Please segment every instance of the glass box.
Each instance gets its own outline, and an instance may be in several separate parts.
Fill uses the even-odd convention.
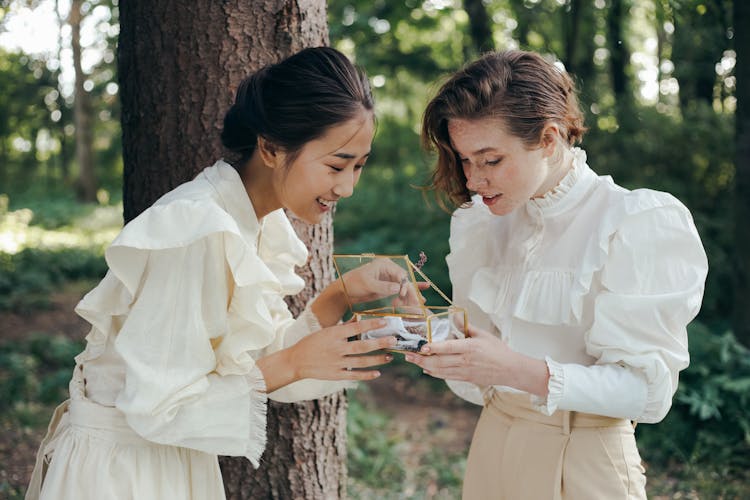
[[[346,288],[346,279],[342,279],[343,286],[352,314],[356,320],[375,318],[384,318],[387,322],[386,327],[365,332],[361,335],[362,339],[375,338],[392,335],[396,337],[398,344],[391,350],[417,352],[426,343],[464,337],[467,314],[463,308],[453,305],[446,295],[424,274],[419,265],[414,264],[407,255],[352,254],[352,255],[333,255],[335,268],[340,280],[348,271],[370,264],[379,259],[386,259],[400,268],[398,272],[404,276],[400,292],[380,299],[357,303],[353,302]],[[419,289],[417,277],[430,286],[422,290]]]

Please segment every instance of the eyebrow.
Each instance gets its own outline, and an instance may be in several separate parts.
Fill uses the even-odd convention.
[[[352,159],[359,158],[355,155],[354,155],[347,153],[334,153],[333,156],[344,159]],[[364,157],[368,157],[372,153],[370,152],[369,152],[362,156]]]
[[[454,149],[460,158],[466,158],[470,156],[475,156],[490,152],[493,152],[498,151],[493,147],[489,146],[480,149],[473,152],[468,155],[464,155]]]
[[[472,155],[478,155],[486,153],[491,151],[495,151],[497,150],[493,147],[485,147],[483,148],[473,152]]]

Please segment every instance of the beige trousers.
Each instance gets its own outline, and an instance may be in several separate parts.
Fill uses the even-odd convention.
[[[591,500],[646,499],[645,486],[646,480],[634,436],[634,428],[631,421],[575,412],[559,411],[548,417],[540,413],[531,406],[528,395],[494,391],[487,401],[476,428],[469,453],[463,488],[463,500]]]

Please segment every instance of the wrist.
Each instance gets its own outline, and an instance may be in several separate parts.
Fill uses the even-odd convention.
[[[548,386],[550,374],[546,362],[543,360],[529,357],[511,350],[512,354],[512,362],[505,365],[507,383],[502,384],[542,397],[546,397],[548,390]]]
[[[341,279],[340,278],[328,285],[313,302],[310,307],[313,313],[322,327],[327,327],[332,326],[338,323],[348,307],[348,303]]]
[[[267,390],[269,393],[298,380],[301,379],[300,370],[295,362],[292,350],[294,346],[275,352],[257,360],[256,365],[260,370],[264,378]]]

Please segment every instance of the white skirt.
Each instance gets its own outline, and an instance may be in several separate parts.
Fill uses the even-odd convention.
[[[37,455],[37,461],[25,500],[151,500],[171,499],[178,500],[225,500],[221,475],[216,455],[206,453],[191,449],[153,443],[142,438],[129,427],[123,414],[115,408],[99,405],[83,398],[82,384],[76,384],[80,372],[76,368],[71,387],[71,400],[58,407]]]

